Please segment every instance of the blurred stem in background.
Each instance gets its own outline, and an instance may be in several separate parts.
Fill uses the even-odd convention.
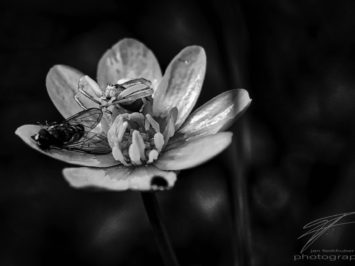
[[[154,192],[142,192],[141,194],[143,202],[147,215],[152,227],[158,246],[161,255],[165,266],[179,266],[176,256],[173,249],[164,224],[162,218],[159,206],[158,201]]]
[[[229,153],[231,158],[230,163],[234,166],[232,170],[233,176],[229,181],[232,212],[234,224],[234,232],[236,235],[236,242],[235,246],[236,250],[236,255],[237,266],[248,266],[252,265],[251,248],[250,214],[249,213],[247,186],[245,170],[246,169],[245,150],[246,121],[242,119],[237,125],[238,130],[238,134],[235,135],[235,144],[231,148]]]
[[[249,215],[248,199],[246,175],[247,160],[249,156],[246,156],[247,134],[246,122],[245,117],[237,122],[234,128],[238,129],[237,134],[234,134],[234,140],[233,144],[228,151],[228,165],[230,165],[231,178],[227,180],[233,224],[233,239],[234,261],[236,266],[248,266],[252,265],[251,249],[251,235]],[[239,1],[227,0],[209,0],[209,15],[215,18],[214,23],[215,34],[217,38],[218,45],[221,52],[221,62],[224,67],[225,77],[230,85],[230,89],[241,88],[245,88],[249,91],[245,77],[245,73],[247,70],[247,62],[246,58],[247,52],[247,31]]]

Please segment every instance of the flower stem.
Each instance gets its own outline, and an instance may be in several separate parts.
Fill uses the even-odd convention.
[[[236,236],[235,241],[235,261],[237,266],[248,266],[252,265],[251,246],[251,238],[250,217],[248,204],[247,185],[245,178],[245,149],[243,148],[244,144],[245,125],[243,119],[239,123],[239,129],[242,133],[236,139],[236,145],[232,146],[231,152],[232,158],[238,161],[238,167],[233,168],[234,178],[230,179],[232,204],[232,214],[234,222],[234,229]]]
[[[246,24],[243,17],[242,5],[241,1],[224,0],[212,0],[207,1],[211,16],[215,18],[214,22],[216,28],[217,44],[221,52],[222,66],[224,66],[225,78],[232,87],[239,88],[249,87],[246,73],[244,71],[248,68],[246,55],[248,55],[248,34]],[[235,266],[248,266],[253,265],[253,261],[251,249],[252,243],[252,236],[248,200],[248,192],[246,178],[246,169],[248,165],[248,159],[245,139],[247,135],[245,118],[238,121],[236,127],[241,134],[235,134],[235,144],[229,150],[229,163],[231,167],[232,178],[228,179],[228,185],[233,225],[233,256]]]
[[[143,202],[148,218],[150,222],[155,235],[156,241],[158,245],[159,250],[165,266],[179,266],[176,256],[173,249],[169,238],[164,224],[161,218],[160,208],[156,197],[154,192],[142,192],[141,194]]]

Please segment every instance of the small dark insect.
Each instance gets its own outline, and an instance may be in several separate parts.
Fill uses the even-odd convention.
[[[109,145],[105,136],[91,131],[98,125],[103,115],[102,110],[98,108],[91,108],[80,112],[60,123],[55,123],[44,125],[37,134],[31,136],[41,150],[47,150],[52,148],[59,149],[63,149],[76,151],[97,154],[102,154],[109,153],[111,150]]]

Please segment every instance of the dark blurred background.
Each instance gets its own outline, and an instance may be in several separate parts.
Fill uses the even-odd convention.
[[[55,64],[65,64],[76,68],[92,77],[96,76],[96,65],[101,55],[123,36],[137,38],[153,50],[164,70],[170,61],[183,47],[193,44],[201,45],[206,49],[208,64],[205,82],[198,106],[227,89],[243,87],[248,90],[253,101],[249,109],[233,128],[237,137],[229,150],[203,166],[181,172],[174,190],[158,193],[164,217],[181,265],[233,265],[233,259],[238,256],[234,243],[236,231],[241,228],[239,216],[235,212],[239,180],[246,180],[245,200],[249,210],[249,225],[251,229],[250,263],[255,266],[282,265],[340,265],[342,262],[308,261],[293,261],[306,240],[296,240],[306,223],[316,218],[355,210],[355,53],[355,2],[350,0],[338,1],[313,0],[309,1],[284,0],[200,1],[107,1],[41,0],[27,1],[13,0],[0,3],[0,65],[1,91],[0,104],[2,129],[0,133],[2,144],[0,151],[1,174],[0,183],[0,266],[83,265],[163,265],[138,192],[113,193],[71,189],[60,174],[66,165],[40,154],[29,148],[13,133],[21,124],[61,120],[60,116],[48,97],[45,87],[45,79],[48,69]],[[314,248],[355,248],[355,225],[347,225],[329,231],[314,244]]]

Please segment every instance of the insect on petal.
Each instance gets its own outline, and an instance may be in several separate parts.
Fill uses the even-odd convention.
[[[76,152],[72,151],[56,149],[51,149],[47,151],[40,149],[30,136],[32,136],[38,133],[42,126],[34,125],[23,125],[16,130],[15,133],[17,135],[27,144],[32,148],[46,155],[59,160],[72,164],[95,167],[107,167],[117,165],[119,162],[116,161],[111,154],[97,155],[80,152]]]

